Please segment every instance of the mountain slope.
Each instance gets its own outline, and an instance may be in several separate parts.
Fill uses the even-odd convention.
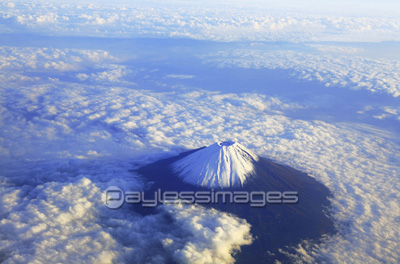
[[[252,199],[259,202],[266,201],[266,197],[260,196],[260,193],[294,191],[298,193],[298,202],[294,204],[280,203],[267,203],[261,207],[252,207],[250,203],[225,202],[221,199],[214,202],[200,204],[205,207],[232,214],[244,219],[251,225],[251,232],[257,239],[249,246],[243,247],[235,256],[236,263],[274,263],[278,261],[285,263],[293,262],[282,252],[282,248],[293,254],[293,249],[288,247],[296,245],[302,241],[321,241],[322,237],[336,233],[334,223],[330,216],[329,211],[331,206],[329,198],[332,194],[325,186],[306,174],[290,167],[275,162],[263,157],[259,157],[245,147],[233,142],[220,142],[210,146],[184,152],[178,155],[157,161],[139,168],[135,172],[142,176],[148,184],[145,193],[145,197],[154,197],[159,190],[186,193],[190,192],[215,194],[220,191],[225,193],[244,192],[256,194]],[[157,212],[157,208],[146,208],[139,204],[135,205],[135,212],[148,215]]]
[[[178,161],[172,164],[174,171],[186,182],[192,184],[210,188],[214,188],[219,187],[223,188],[228,187],[242,187],[254,173],[255,168],[254,164],[259,160],[258,156],[248,149],[238,143],[230,141],[218,142],[193,153]]]

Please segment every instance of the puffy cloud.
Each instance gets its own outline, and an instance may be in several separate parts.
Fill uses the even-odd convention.
[[[198,206],[166,205],[160,207],[156,215],[140,216],[128,208],[124,208],[118,211],[109,210],[101,203],[101,191],[106,185],[117,184],[125,188],[138,190],[142,188],[137,179],[129,182],[123,178],[115,178],[115,175],[103,175],[110,169],[89,162],[85,163],[89,170],[85,176],[81,175],[75,176],[73,171],[78,167],[71,166],[67,177],[54,177],[52,181],[33,186],[25,185],[21,188],[1,186],[0,197],[4,205],[1,212],[2,218],[0,222],[1,238],[0,249],[2,260],[10,263],[33,262],[70,262],[103,263],[126,262],[166,263],[171,259],[184,263],[233,263],[233,250],[239,250],[242,245],[251,244],[250,225],[234,216]],[[42,168],[51,173],[54,163]],[[118,166],[109,168],[112,170],[121,170]]]
[[[109,165],[109,169],[97,176],[103,169],[96,168],[96,164],[108,165],[107,158],[133,160],[145,154],[155,154],[166,150],[171,155],[185,149],[208,145],[222,137],[233,138],[260,154],[309,173],[329,187],[333,192],[334,215],[343,233],[315,249],[315,245],[310,246],[310,251],[303,245],[304,254],[312,258],[325,257],[335,261],[344,261],[358,258],[368,261],[392,261],[398,257],[399,231],[398,213],[400,209],[398,203],[400,184],[398,177],[400,157],[400,148],[393,134],[372,126],[343,123],[330,124],[323,121],[292,119],[284,115],[285,111],[300,109],[309,106],[255,93],[224,93],[184,88],[178,93],[174,90],[165,92],[136,89],[129,87],[102,86],[98,83],[79,84],[59,80],[55,88],[52,81],[42,84],[1,87],[2,105],[0,142],[4,180],[16,184],[39,183],[36,192],[47,190],[40,194],[43,199],[27,199],[19,209],[22,191],[7,185],[2,199],[7,203],[2,209],[8,215],[2,223],[15,233],[7,240],[18,241],[20,235],[27,239],[35,232],[41,234],[57,228],[44,221],[21,222],[26,228],[21,231],[11,225],[20,223],[26,210],[33,208],[33,219],[40,219],[39,215],[45,214],[52,223],[76,222],[81,231],[99,230],[94,234],[87,234],[77,240],[78,244],[85,245],[92,250],[96,247],[93,241],[84,240],[85,236],[95,237],[107,245],[110,257],[129,262],[138,251],[133,248],[120,251],[115,249],[119,242],[115,237],[125,236],[110,233],[111,238],[104,237],[105,228],[85,224],[80,222],[98,212],[89,205],[94,202],[83,197],[80,201],[68,203],[60,201],[53,194],[77,185],[77,193],[87,193],[84,183],[88,180],[67,180],[71,168],[83,167],[82,162],[94,162],[94,168],[75,174],[86,175],[94,189],[99,183],[94,177],[108,183],[111,176],[118,174],[129,176],[129,172],[113,171],[120,165]],[[171,209],[167,209],[184,226],[190,229],[192,240],[188,241],[172,232],[159,231],[168,235],[156,236],[151,233],[145,237],[132,233],[128,241],[149,241],[143,248],[153,245],[150,235],[159,238],[163,242],[156,247],[163,253],[154,257],[158,260],[171,255],[180,260],[190,257],[204,257],[205,252],[211,252],[214,257],[206,257],[205,261],[223,260],[231,261],[227,252],[249,242],[244,236],[226,235],[225,251],[218,257],[213,254],[221,251],[216,248],[206,248],[205,240],[191,227],[198,226],[212,230],[213,237],[221,237],[222,231],[210,222],[218,223],[222,229],[228,221],[197,220]],[[68,167],[62,166],[50,174],[48,167],[42,170],[38,164],[32,167],[36,169],[25,169],[19,165],[33,159],[38,159],[54,165],[58,159],[74,160]],[[112,223],[114,232],[124,232],[133,228],[139,219],[128,221],[125,214]],[[230,220],[235,234],[245,234],[247,229],[239,220]],[[60,204],[53,214],[41,212],[46,208],[53,208],[53,204]],[[388,114],[395,114],[396,108],[381,108]],[[39,238],[37,245],[44,250],[45,239]],[[69,242],[65,240],[60,246],[49,247],[66,249]],[[61,183],[46,183],[57,178],[64,179]],[[14,242],[7,242],[3,248],[13,248]],[[146,156],[153,160],[159,158],[158,154]],[[205,219],[216,214],[209,212],[204,214]],[[192,209],[194,215],[203,215],[196,209]],[[153,218],[154,222],[162,222],[162,218]],[[136,161],[142,163],[148,162],[149,158]],[[139,255],[150,262],[156,260]],[[61,230],[68,237],[74,234]],[[47,199],[54,200],[48,204],[43,203]],[[59,255],[48,254],[56,260]],[[21,252],[17,255],[26,256],[27,252]],[[8,216],[12,216],[19,221],[13,221]],[[95,193],[89,193],[89,197],[95,197]],[[370,106],[363,111],[372,111]],[[152,218],[145,218],[146,223]]]
[[[99,82],[124,82],[124,77],[132,71],[125,66],[118,64],[121,60],[111,55],[106,51],[100,50],[63,49],[47,48],[27,48],[5,47],[0,47],[0,68],[2,71],[0,74],[0,81],[10,83],[35,83],[39,81],[43,81],[43,78],[56,82],[61,78],[73,78],[78,81]]]
[[[0,221],[0,226],[2,237],[1,250],[3,254],[3,259],[11,263],[20,262],[61,262],[82,261],[92,263],[98,262],[105,263],[110,263],[115,256],[116,242],[107,232],[103,231],[101,225],[95,222],[97,215],[95,207],[95,197],[100,191],[87,177],[68,183],[47,183],[39,186],[27,193],[25,197],[20,197],[16,208]],[[29,248],[23,245],[30,243]]]
[[[184,79],[191,79],[195,77],[196,76],[191,75],[177,74],[170,74],[165,76],[168,78]]]
[[[173,258],[180,263],[234,263],[234,259],[232,255],[236,251],[240,250],[240,246],[251,244],[252,240],[250,233],[250,225],[246,221],[225,213],[221,213],[213,209],[205,210],[198,206],[191,206],[188,208],[184,208],[186,205],[182,204],[168,207],[167,212],[174,217],[179,225],[185,230],[191,230],[188,237],[177,239],[169,237],[162,240],[164,247],[173,252]]]
[[[309,108],[312,103],[320,106],[329,100],[318,94],[311,102],[301,103],[259,93],[227,93],[161,84],[162,90],[152,91],[147,87],[124,82],[131,69],[105,51],[93,50],[25,48],[3,47],[0,51],[1,82],[0,87],[0,160],[1,260],[12,262],[36,261],[41,262],[167,262],[171,260],[187,262],[232,262],[232,251],[251,242],[248,224],[233,216],[202,208],[161,207],[156,214],[143,217],[128,209],[123,209],[112,214],[100,204],[99,192],[109,185],[127,185],[128,178],[135,188],[143,188],[140,180],[129,172],[134,166],[191,148],[208,145],[222,137],[233,138],[260,154],[309,173],[333,191],[333,213],[341,232],[318,245],[307,241],[297,246],[294,260],[344,262],[398,262],[400,245],[399,196],[400,185],[399,178],[400,148],[397,135],[375,126],[292,118],[287,113]],[[116,8],[51,4],[48,12],[42,4],[22,6],[17,1],[12,10],[1,3],[2,30],[9,32],[29,31],[50,34],[105,36],[181,36],[199,39],[224,40],[388,40],[398,36],[399,25],[397,19],[327,16],[304,14],[288,14],[276,11],[249,14],[248,10],[181,7],[177,8],[160,7]],[[376,91],[398,96],[398,61],[362,57],[363,49],[322,45],[307,46],[310,52],[280,48],[266,52],[262,43],[254,42],[251,48],[202,57],[222,66],[281,69],[295,70],[300,78],[319,81],[328,84]],[[363,118],[368,115],[396,122],[400,120],[398,107],[370,102],[358,112]],[[161,77],[163,81],[173,78],[176,83],[185,75],[173,75]],[[53,31],[48,28],[52,18],[54,23]]]
[[[106,81],[113,82],[120,81],[122,78],[123,77],[129,73],[129,72],[126,68],[126,67],[119,65],[109,65],[107,70],[105,71],[94,74],[92,72],[91,76],[97,81],[103,82]]]
[[[287,6],[281,7],[263,3],[252,4],[232,3],[199,3],[194,4],[176,3],[152,3],[144,4],[134,3],[114,4],[113,6],[90,3],[43,3],[39,2],[35,4],[19,4],[12,8],[5,3],[0,6],[0,16],[10,21],[6,26],[8,31],[22,31],[26,30],[55,35],[81,35],[119,37],[161,36],[168,37],[172,36],[177,37],[223,41],[252,40],[263,41],[267,40],[280,41],[373,41],[398,40],[400,25],[394,10],[388,9],[381,15],[377,15],[376,8],[360,14],[360,7],[354,12],[330,9],[330,14],[320,10],[311,11],[303,8],[295,7],[291,9]]]
[[[96,50],[52,49],[54,48],[26,48],[6,47],[4,46],[0,48],[0,69],[4,70],[23,70],[25,73],[31,70],[46,71],[47,73],[52,70],[64,72],[65,71],[76,71],[94,63],[102,64],[101,63],[115,62],[116,58],[112,56],[106,51]]]
[[[294,70],[298,78],[310,81],[316,80],[328,86],[336,86],[354,89],[364,89],[376,93],[386,93],[396,97],[400,96],[400,87],[399,85],[400,75],[397,70],[400,66],[397,60],[381,58],[369,58],[365,56],[357,55],[362,51],[360,48],[336,46],[310,45],[315,48],[320,52],[302,50],[298,51],[283,47],[279,49],[266,50],[261,47],[254,46],[252,49],[239,49],[228,52],[219,52],[215,54],[203,56],[206,60],[221,67],[239,67],[261,69],[259,68]]]

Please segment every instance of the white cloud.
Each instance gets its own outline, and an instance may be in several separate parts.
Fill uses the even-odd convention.
[[[169,237],[163,240],[164,247],[173,252],[173,256],[176,261],[182,263],[235,263],[232,254],[239,250],[241,245],[248,245],[252,243],[252,238],[250,234],[250,225],[246,221],[232,216],[225,213],[221,213],[213,209],[205,210],[197,206],[192,206],[184,209],[185,205],[176,205],[167,209],[168,213],[172,215],[180,226],[185,230],[190,230],[189,237],[183,241],[174,239]]]
[[[370,58],[363,56],[356,56],[360,49],[355,49],[350,47],[311,45],[319,50],[318,54],[313,51],[298,51],[287,49],[283,47],[277,50],[266,50],[261,48],[245,49],[239,49],[228,52],[219,52],[215,54],[203,56],[205,60],[220,67],[236,67],[260,69],[261,68],[276,69],[295,70],[295,74],[298,78],[310,81],[315,80],[320,82],[328,86],[336,86],[349,88],[357,90],[364,89],[376,93],[386,93],[396,97],[400,96],[400,72],[397,70],[400,66],[399,61],[380,58]],[[349,56],[349,54],[356,53],[355,56]]]
[[[191,79],[195,77],[194,75],[190,75],[178,74],[170,74],[165,76],[168,78],[181,79]]]
[[[385,248],[378,257],[389,260],[396,254],[398,225],[394,220],[399,209],[397,204],[392,202],[399,184],[393,175],[398,173],[396,153],[399,153],[399,148],[390,138],[383,138],[379,135],[368,134],[357,131],[346,125],[338,126],[329,125],[323,122],[311,122],[291,120],[282,116],[271,116],[251,106],[234,106],[227,101],[221,101],[218,95],[204,93],[194,101],[184,97],[164,95],[135,92],[124,93],[124,89],[100,89],[96,87],[97,96],[91,95],[90,101],[102,102],[97,108],[114,106],[117,100],[121,107],[129,109],[135,105],[140,106],[140,112],[130,116],[121,116],[111,126],[103,122],[101,131],[105,130],[111,134],[110,140],[120,142],[134,148],[136,153],[140,149],[156,146],[160,148],[169,149],[177,145],[184,145],[192,148],[208,144],[214,141],[213,135],[236,137],[241,141],[263,154],[311,173],[330,187],[334,191],[335,197],[334,204],[337,211],[336,216],[342,225],[350,224],[352,232],[334,241],[337,246],[329,244],[324,250],[331,252],[340,252],[340,245],[347,244],[349,240],[357,241],[351,244],[352,250],[361,257],[367,258],[368,252],[362,249],[367,245],[376,248]],[[100,153],[108,148],[100,139],[96,139],[96,152]],[[84,126],[79,128],[91,133],[99,130],[83,121]],[[123,125],[136,119],[137,128],[132,131]],[[111,109],[100,121],[114,116]],[[344,260],[346,255],[335,254],[335,258]],[[72,121],[78,117],[71,111],[69,115]],[[383,246],[387,239],[394,242],[390,245]],[[66,138],[70,143],[74,141],[75,136]],[[231,95],[229,100],[241,100],[233,95]],[[34,134],[39,130],[38,127],[28,132]],[[372,226],[373,231],[366,231],[366,226]],[[64,135],[60,133],[58,141],[63,140]],[[171,104],[175,112],[167,110]],[[75,143],[85,147],[89,143],[81,143]],[[156,116],[158,112],[163,113],[160,119]],[[390,223],[391,231],[385,227]],[[76,151],[75,147],[67,151]],[[385,242],[379,238],[385,236]],[[122,147],[115,147],[119,152]],[[368,241],[375,241],[372,246]],[[96,112],[96,107],[90,110]],[[164,103],[159,100],[160,95]],[[379,214],[373,213],[375,209]],[[123,94],[123,99],[118,95]],[[179,117],[176,121],[172,119]],[[138,144],[139,139],[142,145]]]
[[[69,262],[73,261],[93,263],[97,262],[110,263],[116,253],[116,242],[107,232],[102,230],[102,226],[95,222],[98,215],[95,205],[95,198],[100,191],[88,178],[82,178],[68,183],[46,183],[35,188],[18,199],[18,204],[13,211],[1,220],[0,225],[2,236],[2,242],[0,248],[3,253],[3,260],[11,263],[32,262]],[[29,247],[23,246],[30,243]]]
[[[231,94],[187,89],[180,92],[155,92],[128,87],[102,86],[96,83],[86,85],[59,81],[56,88],[49,80],[46,84],[2,86],[1,96],[6,104],[2,104],[0,143],[4,180],[19,183],[39,182],[42,187],[36,190],[48,190],[50,196],[70,183],[45,183],[55,178],[66,179],[71,168],[82,167],[77,158],[86,158],[79,161],[107,165],[106,158],[118,158],[129,161],[144,154],[155,154],[167,150],[169,156],[186,148],[195,148],[210,144],[222,137],[237,138],[239,142],[260,154],[309,173],[329,187],[335,195],[333,201],[335,217],[344,233],[321,245],[318,250],[305,251],[312,257],[326,257],[336,262],[359,259],[370,262],[381,261],[391,262],[398,257],[400,224],[398,220],[400,181],[395,175],[399,174],[400,148],[394,135],[375,127],[343,123],[331,124],[321,121],[312,121],[290,119],[281,113],[286,109],[297,109],[305,106],[282,101],[276,98],[254,93]],[[21,195],[10,186],[2,192],[9,204],[2,209],[13,214],[19,222],[26,208],[34,208],[34,219],[39,219],[41,209],[56,203],[62,206],[53,214],[47,214],[55,224],[59,222],[86,219],[85,210],[95,210],[84,205],[90,200],[70,204],[55,197],[52,203],[45,205],[42,199],[25,201],[26,207],[18,208]],[[182,242],[172,235],[162,236],[165,248],[174,248],[174,256],[179,259],[188,257],[192,251],[205,252],[204,243]],[[136,254],[114,250],[114,236],[109,239],[101,235],[104,229],[82,223],[78,230],[98,230],[94,236],[108,246],[111,256],[124,256],[126,262]],[[88,178],[94,188],[102,178],[107,183],[113,175],[130,175],[121,171],[113,172],[117,165],[113,165],[108,172],[103,169],[94,168],[79,172],[75,175],[97,175]],[[36,170],[20,168],[18,164],[34,160],[43,160],[54,165],[58,159],[72,160],[70,165],[50,173],[48,168],[40,170],[38,165],[33,166]],[[22,233],[14,233],[12,240],[19,240],[15,236],[33,237],[33,232],[43,233],[52,228],[33,221]],[[120,233],[133,225],[122,216],[115,226],[121,226]],[[91,250],[95,249],[94,241],[85,242],[85,235],[77,242]],[[64,190],[80,185],[78,193],[86,190],[82,182],[77,182]],[[233,241],[247,241],[234,237],[227,240],[231,248],[235,248]],[[3,222],[7,228],[14,222],[7,218]],[[192,223],[189,217],[183,220],[189,227]],[[246,228],[231,227],[239,232],[244,232]],[[221,258],[229,261],[229,255],[223,253]],[[72,236],[72,232],[60,230],[67,236]],[[36,245],[44,248],[44,240]],[[211,228],[208,224],[199,222],[202,226]],[[68,245],[67,241],[59,247],[64,248]],[[151,159],[157,159],[161,155],[153,155]],[[134,232],[130,241],[136,241]],[[197,239],[196,231],[191,236]],[[76,205],[83,210],[73,209]],[[175,250],[174,245],[182,246]],[[219,232],[212,233],[218,236]]]
[[[92,77],[97,81],[101,81],[99,82],[106,81],[113,82],[120,81],[122,78],[123,77],[129,73],[129,72],[126,68],[126,67],[119,65],[108,65],[108,70],[94,74],[92,72],[91,77]]]
[[[51,3],[40,3],[19,5],[18,8],[10,8],[4,3],[0,8],[0,15],[17,23],[7,23],[7,29],[13,31],[21,31],[24,26],[26,31],[57,35],[61,34],[68,35],[122,37],[162,36],[166,37],[173,36],[178,37],[224,41],[250,40],[267,41],[265,40],[280,41],[386,41],[398,40],[400,25],[395,10],[386,8],[384,12],[378,13],[375,9],[360,13],[360,7],[353,12],[346,10],[337,10],[330,8],[330,14],[323,10],[308,10],[304,8],[286,6],[283,8],[270,3],[245,4],[239,2],[227,4],[219,3],[199,3],[193,4],[181,3],[126,3],[120,6],[117,2],[113,5],[96,3],[97,4]]]
[[[36,22],[40,23],[38,24],[45,23],[53,23],[57,22],[57,15],[53,14],[54,13],[50,13],[45,15],[41,15],[37,17],[36,18]]]
[[[124,85],[124,77],[130,73],[129,68],[116,64],[120,61],[105,51],[3,47],[0,51],[0,126],[0,164],[2,169],[0,195],[1,256],[12,262],[36,261],[41,262],[96,262],[101,260],[123,262],[162,262],[168,257],[187,262],[232,262],[231,250],[249,243],[248,224],[232,216],[199,208],[164,207],[154,216],[140,217],[129,211],[122,210],[112,216],[98,204],[100,190],[110,184],[126,184],[126,180],[133,177],[129,170],[136,164],[142,164],[186,149],[208,145],[222,137],[233,138],[260,154],[309,173],[330,188],[333,194],[334,216],[342,232],[319,245],[307,243],[298,246],[296,258],[311,261],[320,259],[335,262],[398,262],[400,243],[399,198],[400,148],[397,136],[376,127],[352,123],[331,123],[320,121],[292,119],[284,115],[286,109],[303,109],[309,106],[255,93],[223,93],[191,88],[150,91],[142,87]],[[44,6],[28,6],[5,11],[3,2],[0,16],[10,22],[0,29],[17,32],[23,28],[34,33],[103,36],[183,36],[198,39],[225,40],[287,40],[291,41],[316,40],[364,40],[369,41],[396,40],[400,28],[398,19],[373,17],[369,18],[297,14],[275,11],[250,14],[246,10],[180,7],[174,8],[145,7],[113,9],[66,4],[63,8],[54,3],[46,12]],[[358,57],[362,50],[314,44],[312,52],[300,52],[288,49],[275,51],[239,50],[207,58],[222,66],[259,67],[294,69],[300,78],[320,81],[329,85],[350,86],[399,96],[398,61]],[[377,107],[368,105],[359,113],[400,120],[397,107]],[[165,224],[165,213],[173,217],[176,227]],[[157,246],[159,253],[148,256],[146,249]],[[141,189],[140,181],[135,176],[130,183]],[[57,22],[49,29],[51,19]]]
[[[0,247],[3,261],[10,263],[33,262],[63,262],[108,263],[120,262],[137,263],[165,263],[172,258],[182,263],[214,263],[218,262],[233,263],[233,250],[239,250],[240,246],[252,243],[250,232],[250,225],[238,218],[212,209],[206,209],[199,206],[165,205],[160,207],[157,214],[144,217],[127,208],[116,211],[107,209],[101,202],[101,190],[108,185],[117,184],[131,191],[136,185],[136,191],[142,188],[135,178],[129,183],[126,178],[117,178],[106,173],[117,170],[121,171],[120,166],[114,164],[109,167],[87,162],[87,176],[74,176],[75,165],[63,168],[68,177],[55,176],[54,181],[42,183],[36,186],[29,186],[28,182],[21,188],[1,186],[0,197],[4,203],[1,213],[0,229],[2,236]],[[41,167],[49,173],[55,168],[54,163]],[[172,217],[175,223],[169,223]]]
[[[107,51],[99,50],[58,49],[52,48],[19,48],[18,47],[0,47],[0,79],[4,83],[35,83],[44,79],[52,80],[56,82],[60,77],[71,78],[71,74],[78,81],[103,82],[126,83],[123,78],[131,72],[125,65],[115,64],[121,61],[115,57],[110,55]],[[132,82],[128,85],[134,85]]]
[[[51,70],[62,71],[60,72],[71,71],[76,71],[83,68],[88,65],[115,62],[118,60],[105,51],[97,50],[87,50],[65,49],[64,50],[49,48],[21,48],[2,46],[4,47],[0,47],[0,69],[4,70],[23,70],[25,74],[31,70],[36,70],[38,71],[43,70],[47,73]]]

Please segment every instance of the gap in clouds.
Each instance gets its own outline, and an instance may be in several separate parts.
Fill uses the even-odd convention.
[[[394,132],[399,132],[398,121],[400,117],[398,110],[399,99],[385,94],[379,87],[391,85],[394,90],[398,89],[396,75],[391,75],[384,84],[377,83],[372,77],[355,75],[354,79],[362,79],[366,88],[352,87],[352,79],[346,80],[346,88],[338,81],[345,75],[357,69],[351,68],[337,67],[347,61],[329,62],[323,60],[317,61],[320,52],[325,52],[331,56],[346,55],[350,58],[371,51],[385,55],[384,50],[377,45],[367,44],[344,45],[343,43],[317,44],[265,43],[251,43],[249,51],[272,53],[265,58],[258,60],[259,65],[254,64],[258,53],[241,53],[240,49],[247,46],[244,42],[228,43],[216,43],[207,41],[159,39],[117,39],[87,38],[75,37],[71,39],[63,37],[45,37],[41,40],[20,35],[15,38],[19,43],[28,42],[39,51],[43,47],[48,46],[61,51],[71,45],[74,49],[68,48],[68,54],[66,58],[83,54],[92,47],[100,57],[93,61],[89,60],[70,65],[70,70],[32,69],[28,77],[40,77],[41,71],[46,70],[48,76],[61,81],[91,85],[99,83],[108,83],[135,89],[144,89],[159,92],[177,92],[194,89],[234,93],[254,93],[267,95],[301,105],[301,108],[284,110],[285,114],[290,117],[311,120],[322,120],[328,122],[359,122],[382,127]],[[301,52],[312,57],[302,65],[299,57],[295,54],[283,57],[273,52]],[[378,69],[376,67],[369,71],[371,76],[390,75],[391,67]],[[306,67],[315,62],[314,68],[332,69],[330,73],[322,77],[318,71]],[[229,53],[218,53],[223,50],[236,53],[237,59],[228,59]],[[12,37],[9,36],[0,43],[16,44]],[[61,61],[54,65],[60,68],[69,64]],[[170,76],[189,76],[192,78],[170,78]],[[368,68],[368,61],[358,66]],[[107,54],[99,61],[103,53]],[[20,50],[23,56],[26,51]],[[357,101],[352,100],[357,96]]]

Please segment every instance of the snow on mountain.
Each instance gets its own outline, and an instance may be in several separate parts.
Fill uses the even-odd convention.
[[[211,188],[220,187],[240,187],[244,185],[249,177],[254,173],[254,162],[259,160],[257,155],[243,146],[233,141],[226,141],[224,142],[217,142],[205,148],[199,150],[179,160],[172,164],[174,171],[186,182],[191,184],[203,186]]]

